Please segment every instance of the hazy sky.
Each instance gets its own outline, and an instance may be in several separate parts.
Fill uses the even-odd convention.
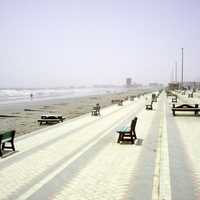
[[[0,0],[0,87],[35,87],[58,86],[66,86],[76,84],[123,84],[126,77],[132,77],[134,81],[144,83],[152,81],[167,82],[175,62],[177,59],[179,71],[181,66],[181,48],[184,47],[184,56],[185,80],[200,79],[199,69],[200,37],[200,0],[194,0],[81,0]]]

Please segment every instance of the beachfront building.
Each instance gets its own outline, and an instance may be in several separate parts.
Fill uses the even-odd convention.
[[[179,83],[175,83],[171,82],[172,83],[168,83],[168,88],[171,90],[178,90],[179,88]]]

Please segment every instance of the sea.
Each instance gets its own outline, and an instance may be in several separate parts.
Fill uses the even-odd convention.
[[[4,104],[20,102],[34,101],[38,101],[54,99],[61,99],[79,97],[97,95],[99,95],[111,93],[116,93],[123,92],[127,90],[126,88],[122,86],[108,87],[96,87],[92,86],[94,87],[79,87],[59,88],[4,88],[0,89],[0,104]]]

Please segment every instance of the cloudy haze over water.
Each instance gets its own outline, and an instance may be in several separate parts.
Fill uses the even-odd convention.
[[[200,79],[199,71],[200,33],[200,1],[196,0],[168,0],[164,1],[158,0],[112,0],[83,0],[81,1],[73,0],[0,0],[0,87],[51,87],[75,85],[102,84],[123,84],[126,77],[132,77],[135,82],[145,83],[153,81],[162,82],[168,82],[172,68],[177,60],[179,71],[181,66],[181,48],[184,47],[184,65],[185,71],[184,78],[187,80],[195,80]]]

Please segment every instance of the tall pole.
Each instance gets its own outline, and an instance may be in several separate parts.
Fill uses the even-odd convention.
[[[177,84],[177,60],[175,63],[175,81]]]
[[[183,87],[183,80],[184,82],[183,77],[183,47],[182,50],[182,70],[181,83],[182,89]]]
[[[173,66],[170,71],[170,82],[173,82],[174,75],[173,72]]]

